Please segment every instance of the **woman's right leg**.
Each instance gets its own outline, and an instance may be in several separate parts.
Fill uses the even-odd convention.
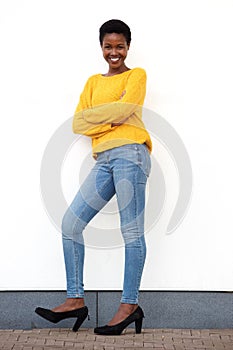
[[[66,270],[67,288],[67,299],[69,303],[74,299],[84,297],[83,270],[85,249],[84,245],[83,232],[86,226],[90,221],[107,203],[115,193],[115,189],[111,172],[108,165],[97,161],[90,173],[87,177],[64,216],[62,223],[62,233],[64,256]],[[61,311],[61,309],[56,308],[56,311]]]

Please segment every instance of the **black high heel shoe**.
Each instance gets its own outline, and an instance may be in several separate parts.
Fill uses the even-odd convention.
[[[69,311],[65,312],[55,312],[51,310],[38,307],[34,311],[40,316],[49,321],[53,323],[57,323],[62,320],[69,318],[74,318],[78,317],[72,329],[75,333],[76,332],[87,317],[88,315],[88,309],[85,305],[84,307]]]
[[[124,320],[121,322],[115,325],[111,326],[106,325],[101,327],[97,327],[94,329],[94,333],[101,335],[120,335],[125,328],[130,324],[134,322],[135,322],[135,328],[136,334],[140,334],[141,333],[142,323],[144,316],[143,310],[142,310],[139,305],[136,310]]]

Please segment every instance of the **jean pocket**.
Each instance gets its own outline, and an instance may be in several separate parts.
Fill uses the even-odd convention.
[[[149,177],[151,169],[151,159],[150,154],[148,150],[146,145],[144,144],[142,144],[138,146],[140,146],[141,166],[142,169],[144,173],[147,177]]]
[[[151,161],[149,152],[146,145],[144,144],[136,144],[135,146],[134,144],[134,148],[135,156],[134,154],[135,160],[135,164],[137,164],[142,170],[144,174],[145,174],[148,178],[151,170]]]

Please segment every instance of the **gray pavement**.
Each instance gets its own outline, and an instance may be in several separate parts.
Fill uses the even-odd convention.
[[[62,328],[47,328],[45,329],[19,330],[0,330],[0,349],[9,350],[52,350],[65,349],[69,350],[82,349],[106,350],[135,349],[144,349],[154,348],[158,350],[192,350],[196,349],[209,350],[233,350],[233,329],[147,329],[143,329],[141,334],[135,334],[134,328],[128,328],[119,336],[105,336],[95,335],[92,328],[82,328],[76,333],[70,329]]]

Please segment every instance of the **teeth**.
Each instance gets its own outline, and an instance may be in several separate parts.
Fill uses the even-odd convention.
[[[119,60],[119,58],[111,58],[111,61],[115,62]]]

